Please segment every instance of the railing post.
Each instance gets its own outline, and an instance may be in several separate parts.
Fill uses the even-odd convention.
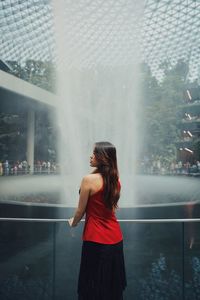
[[[56,272],[56,222],[53,222],[53,274],[52,278],[53,276],[52,281],[52,300],[55,300],[55,288]]]
[[[185,224],[186,223],[182,222],[182,299],[185,300]]]

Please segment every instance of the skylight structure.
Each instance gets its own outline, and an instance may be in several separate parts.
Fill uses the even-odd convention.
[[[97,66],[109,66],[128,65],[138,60],[138,44],[141,51],[140,60],[148,63],[157,78],[162,78],[162,71],[158,68],[162,62],[166,61],[173,65],[179,58],[189,62],[190,70],[189,77],[195,79],[199,77],[200,63],[200,2],[196,0],[117,0],[80,0],[76,1],[70,0],[62,1],[65,18],[65,42],[68,46],[66,53],[66,63],[81,68],[93,68]],[[58,61],[55,42],[55,28],[54,7],[53,0],[5,0],[0,2],[0,56],[4,61],[15,60],[22,62],[28,59]]]

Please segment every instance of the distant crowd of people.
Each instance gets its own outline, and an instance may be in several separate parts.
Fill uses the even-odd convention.
[[[143,174],[156,175],[154,174],[165,175],[188,175],[193,174],[200,175],[200,161],[196,161],[196,162],[192,164],[188,162],[183,163],[182,161],[168,163],[160,158],[156,159],[151,159],[145,158],[138,162],[137,171],[138,173]],[[0,176],[19,175],[23,175],[30,174],[30,167],[26,160],[13,162],[8,160],[0,161]],[[33,174],[58,174],[60,171],[60,167],[58,163],[52,161],[46,160],[48,161],[42,160],[38,160],[34,162],[34,167]]]
[[[142,174],[150,174],[155,175],[153,174],[166,175],[192,175],[190,174],[196,175],[200,175],[200,161],[196,161],[193,163],[188,162],[188,161],[184,163],[181,161],[179,161],[167,162],[161,159],[160,158],[151,160],[147,158],[144,158],[144,159],[140,161],[138,168],[138,172]]]
[[[14,161],[14,162],[7,160],[3,161],[0,161],[0,176],[19,175],[23,175],[30,174],[30,166],[29,166],[27,161],[26,160],[20,161]],[[40,160],[37,160],[34,165],[34,168],[33,173],[36,174],[55,174],[59,173],[59,166],[56,162]]]

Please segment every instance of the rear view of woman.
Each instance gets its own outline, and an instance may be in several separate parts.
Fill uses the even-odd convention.
[[[126,279],[123,250],[123,236],[118,222],[115,215],[115,212],[118,206],[118,202],[120,195],[120,184],[117,164],[116,149],[110,142],[99,142],[95,143],[93,153],[90,159],[90,166],[95,168],[93,172],[83,178],[81,184],[79,202],[74,217],[69,220],[70,226],[76,226],[86,212],[83,236],[82,254],[79,274],[78,289],[79,300],[123,300],[123,291],[126,286]]]

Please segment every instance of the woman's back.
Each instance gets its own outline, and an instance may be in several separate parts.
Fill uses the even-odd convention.
[[[88,178],[90,183],[90,196],[91,196],[97,192],[102,189],[103,185],[103,179],[101,174],[99,173],[95,173],[87,175]]]
[[[100,174],[91,174],[94,175],[100,175],[98,176],[93,176],[91,180],[94,180],[93,184],[93,188],[91,193],[89,197],[86,209],[86,217],[84,230],[83,235],[83,241],[91,241],[106,244],[114,244],[119,242],[123,239],[120,227],[115,215],[114,209],[109,209],[105,204],[103,199],[104,191],[104,185],[103,180]],[[120,183],[119,188],[120,190]]]

